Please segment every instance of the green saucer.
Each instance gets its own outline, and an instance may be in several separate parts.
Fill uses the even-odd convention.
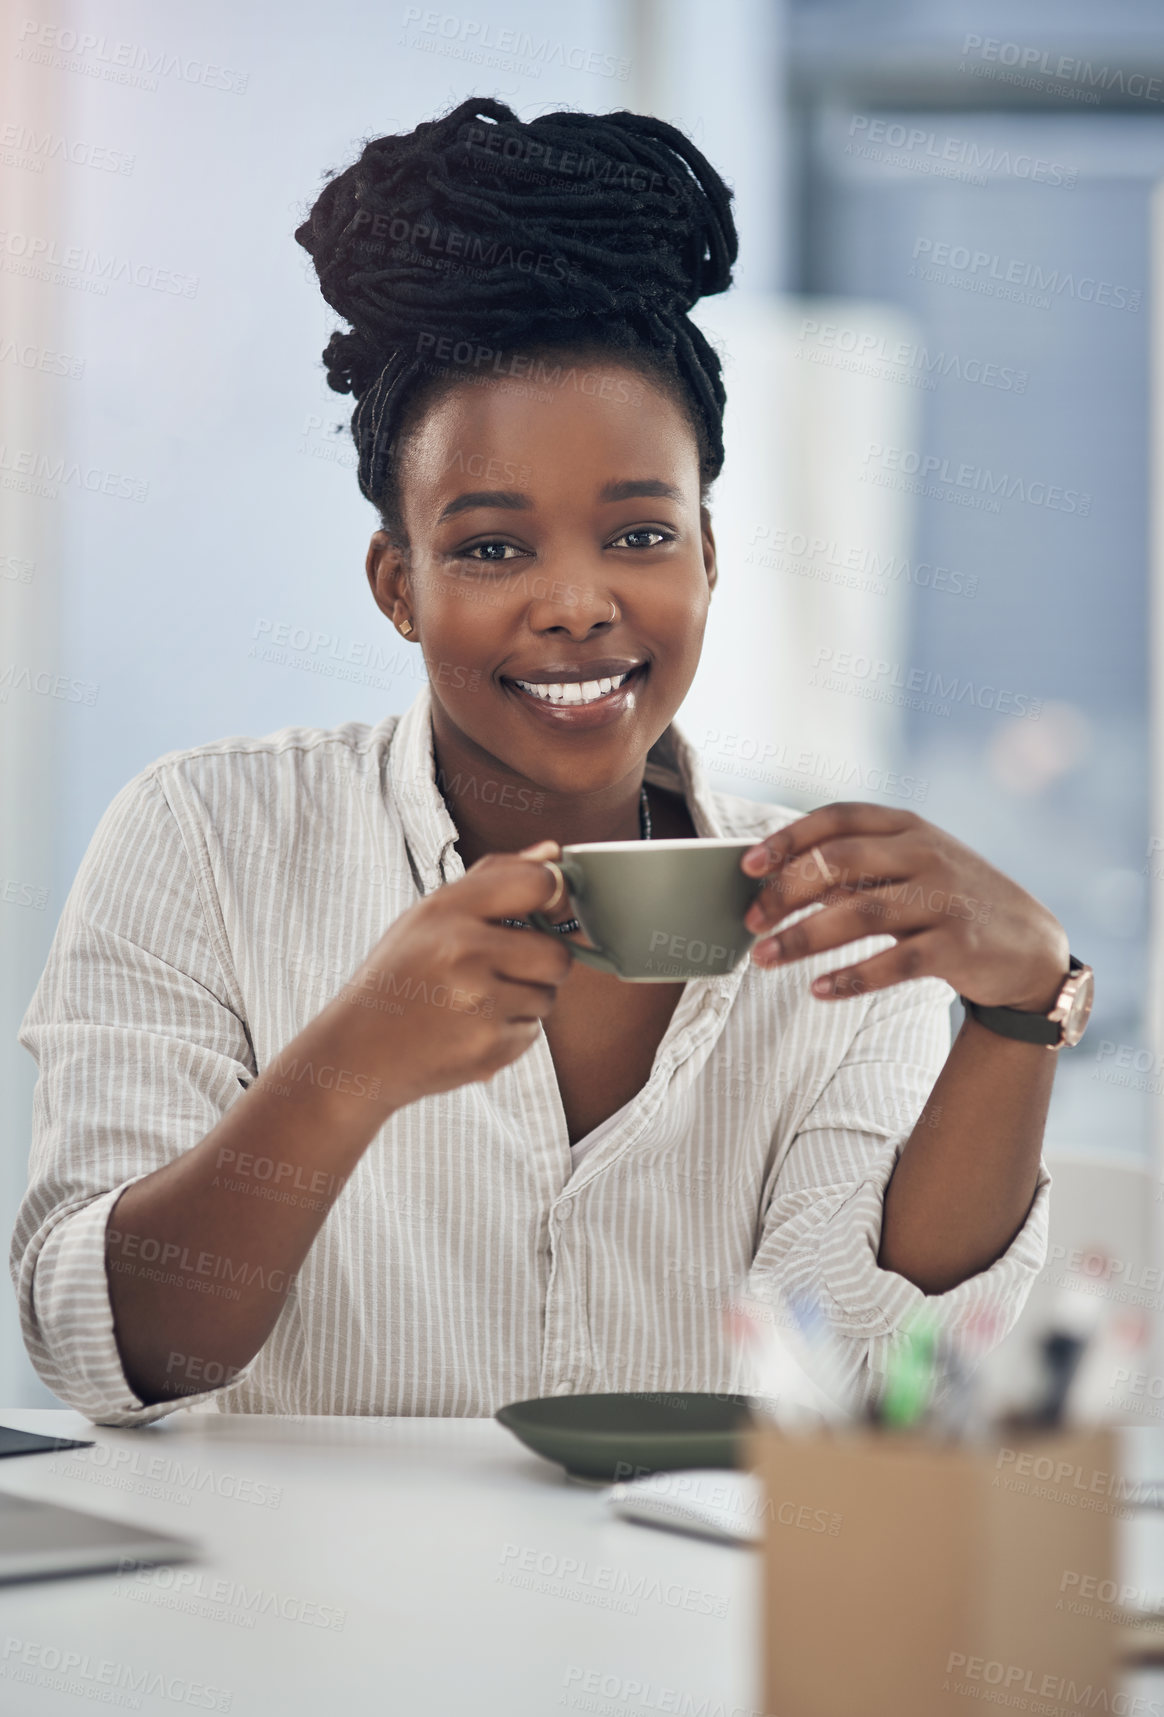
[[[594,1394],[534,1399],[508,1404],[497,1411],[495,1417],[534,1452],[564,1467],[570,1475],[607,1482],[636,1478],[653,1472],[697,1468],[725,1468],[737,1466],[739,1433],[752,1425],[747,1398],[742,1395],[676,1392]]]

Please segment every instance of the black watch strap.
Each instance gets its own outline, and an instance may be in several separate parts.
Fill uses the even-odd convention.
[[[1050,1046],[1060,1043],[1062,1035],[1062,1022],[1049,1020],[1045,1014],[1031,1013],[1003,1006],[990,1007],[975,1003],[960,995],[959,999],[966,1012],[982,1025],[1000,1035],[1027,1042]],[[1068,975],[1082,969],[1083,963],[1071,954]]]
[[[959,996],[964,1010],[979,1023],[1000,1035],[1045,1046],[1058,1044],[1061,1037],[1061,1023],[1049,1020],[1046,1016],[1005,1007],[989,1007],[980,1005]]]

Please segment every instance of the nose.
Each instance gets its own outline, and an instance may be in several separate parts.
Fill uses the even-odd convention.
[[[545,593],[535,597],[530,607],[529,622],[534,631],[562,631],[573,638],[585,638],[596,630],[612,625],[618,616],[617,604],[603,589],[560,581],[548,582]]]

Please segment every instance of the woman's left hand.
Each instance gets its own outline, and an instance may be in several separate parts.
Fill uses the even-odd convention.
[[[877,933],[895,936],[896,946],[813,981],[813,994],[844,997],[879,989],[922,975],[940,976],[967,998],[982,1005],[1046,1012],[1054,1006],[1070,965],[1067,932],[1045,906],[967,846],[915,814],[863,802],[839,802],[820,807],[770,835],[743,856],[742,867],[748,875],[765,877],[765,886],[744,917],[747,929],[763,938],[751,951],[755,964],[773,967]],[[768,934],[789,915],[817,900],[825,904],[777,936]],[[831,874],[828,883],[813,854],[815,846]]]

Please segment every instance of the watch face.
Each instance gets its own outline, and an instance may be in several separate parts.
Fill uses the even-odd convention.
[[[1092,1009],[1094,988],[1092,971],[1086,969],[1079,982],[1066,1017],[1062,1025],[1062,1044],[1069,1046],[1076,1044],[1082,1036]]]

